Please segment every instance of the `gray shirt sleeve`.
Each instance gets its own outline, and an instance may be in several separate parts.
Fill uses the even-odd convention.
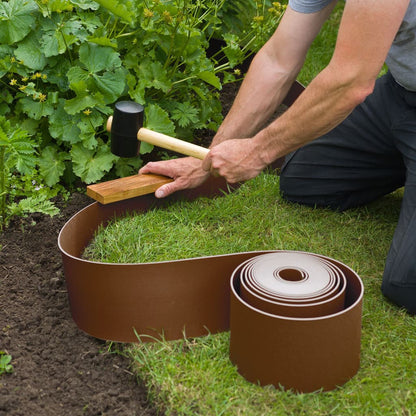
[[[334,0],[289,0],[288,5],[294,10],[301,13],[312,13],[317,12],[321,10],[333,1]]]

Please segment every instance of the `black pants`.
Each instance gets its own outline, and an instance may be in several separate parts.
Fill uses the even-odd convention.
[[[329,133],[312,142],[288,156],[282,168],[280,183],[282,194],[289,201],[315,206],[324,206],[342,210],[362,205],[391,192],[400,187],[405,186],[404,195],[398,222],[387,258],[382,283],[382,291],[385,296],[395,303],[406,308],[411,314],[416,312],[416,92],[407,91],[396,83],[389,73],[377,80],[374,91],[344,122]]]

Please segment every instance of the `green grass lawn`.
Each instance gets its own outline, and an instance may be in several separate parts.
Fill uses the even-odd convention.
[[[156,408],[168,415],[289,415],[298,416],[391,415],[410,416],[416,414],[416,320],[385,300],[381,295],[380,288],[385,259],[397,221],[402,195],[401,190],[367,206],[342,213],[294,205],[281,200],[277,176],[265,173],[245,184],[232,194],[217,199],[202,199],[192,202],[178,202],[164,208],[141,215],[120,220],[101,231],[95,247],[89,248],[87,255],[103,261],[144,262],[246,251],[283,249],[305,251],[329,256],[348,265],[360,275],[365,285],[362,325],[361,366],[358,374],[340,388],[324,393],[296,394],[279,390],[272,387],[260,387],[245,381],[229,361],[229,332],[193,339],[184,339],[173,342],[160,342],[114,347],[131,358],[134,370],[148,388],[150,400]],[[342,8],[340,4],[314,44],[298,79],[305,85],[330,61]]]
[[[340,213],[325,209],[315,209],[285,202],[280,198],[277,175],[264,173],[227,196],[211,199],[203,198],[193,202],[181,201],[142,215],[120,219],[101,231],[95,242],[94,256],[101,261],[112,261],[122,254],[122,262],[153,261],[243,251],[276,249],[308,251],[331,257],[351,266],[362,278],[365,288],[362,325],[362,350],[361,366],[357,375],[339,389],[327,393],[295,394],[270,387],[260,387],[243,380],[229,360],[229,333],[225,333],[178,341],[131,345],[123,351],[131,357],[134,369],[149,389],[149,396],[154,406],[170,415],[385,415],[411,415],[416,412],[416,320],[382,298],[380,287],[385,259],[397,220],[402,194],[400,190],[368,206]]]

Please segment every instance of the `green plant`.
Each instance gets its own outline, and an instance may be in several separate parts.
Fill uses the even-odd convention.
[[[3,87],[0,97],[0,112],[29,132],[35,140],[40,154],[39,171],[48,186],[53,186],[59,182],[72,183],[78,178],[87,183],[95,182],[110,172],[122,177],[135,172],[141,163],[141,158],[120,159],[110,153],[107,134],[103,127],[115,101],[119,99],[132,99],[146,106],[146,123],[149,128],[189,140],[201,129],[216,129],[222,118],[219,93],[224,83],[231,82],[240,76],[237,66],[253,51],[254,41],[246,42],[235,34],[221,32],[222,23],[219,15],[226,0],[131,0],[24,0],[0,1],[0,81]],[[220,32],[224,42],[219,54],[208,56],[207,51],[212,37]],[[266,23],[258,19],[245,36],[254,39]],[[141,147],[142,153],[151,152],[152,145]],[[273,16],[278,17],[280,12],[276,8]]]
[[[4,116],[0,116],[0,230],[7,224],[10,218],[16,215],[22,216],[26,213],[35,212],[39,212],[50,215],[54,215],[60,211],[50,202],[50,198],[55,195],[40,183],[37,183],[34,178],[39,176],[36,172],[36,165],[38,161],[38,156],[36,150],[38,146],[33,139],[29,136],[28,132],[18,127],[13,127],[10,122]]]
[[[5,373],[12,373],[13,371],[13,367],[11,363],[12,357],[11,355],[7,354],[8,353],[4,351],[0,351],[0,376]]]

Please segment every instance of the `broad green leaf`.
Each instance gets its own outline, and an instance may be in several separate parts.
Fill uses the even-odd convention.
[[[60,178],[63,174],[65,170],[65,165],[64,160],[68,157],[63,153],[58,153],[56,148],[52,146],[49,146],[42,150],[39,162],[40,173],[43,177],[45,182],[47,186],[52,186],[59,182]]]
[[[49,116],[53,113],[54,109],[53,105],[47,100],[43,102],[37,101],[30,97],[23,97],[18,102],[18,107],[21,108],[24,113],[29,117],[36,120],[39,120],[43,117]]]
[[[67,76],[68,72],[71,67],[71,64],[69,60],[59,59],[55,65],[51,64],[46,67],[42,72],[46,74],[48,83],[53,84],[57,86],[60,93],[63,93],[69,89],[69,84]]]
[[[64,109],[64,105],[65,101],[61,99],[57,108],[49,118],[49,132],[51,136],[64,142],[71,143],[73,144],[81,141],[80,135],[80,131],[74,119],[74,116],[67,113]]]
[[[7,102],[5,103],[11,104],[13,101],[13,96],[10,92],[9,90],[4,88],[0,92],[0,101]]]
[[[83,26],[89,34],[91,34],[98,35],[98,34],[102,35],[103,25],[100,20],[99,15],[86,12],[88,13],[82,13],[82,22]],[[99,7],[98,3],[96,6]],[[87,38],[84,40],[88,40]]]
[[[120,67],[121,63],[118,53],[108,47],[103,47],[96,45],[90,45],[84,44],[80,49],[80,60],[86,66],[88,70],[78,67],[72,67],[68,72],[68,78],[70,82],[71,89],[75,91],[77,96],[71,104],[72,109],[67,111],[79,111],[100,103],[112,103],[124,92],[126,85],[126,70]],[[101,92],[101,96],[93,99],[97,90]],[[100,97],[100,101],[96,100]]]
[[[45,56],[40,49],[39,43],[34,36],[30,36],[21,42],[20,42],[15,50],[15,55],[18,60],[23,61],[25,66],[33,70],[41,70],[45,67],[46,63]]]
[[[154,148],[154,146],[153,145],[143,141],[143,142],[140,143],[140,148],[139,150],[140,154],[146,154],[151,153]]]
[[[73,43],[85,41],[88,32],[83,28],[82,22],[78,19],[72,18],[68,20],[63,14],[53,14],[52,16],[43,20],[42,27],[43,32],[40,43],[41,44],[42,52],[48,57],[63,54]]]
[[[92,10],[96,10],[99,8],[99,4],[95,1],[91,0],[70,0],[74,5],[84,10],[90,9]]]
[[[220,90],[221,88],[221,83],[219,78],[212,72],[207,71],[203,71],[198,74],[197,73],[198,78]]]
[[[34,0],[28,0],[24,1],[20,0],[10,0],[6,2],[4,1],[0,3],[0,43],[11,44],[18,42],[21,40],[30,32],[35,21],[35,12],[39,9]]]
[[[67,73],[68,80],[70,84],[71,89],[78,93],[79,92],[80,93],[85,92],[85,91],[87,87],[88,75],[89,77],[88,72],[81,68],[77,66],[74,66],[69,69]]]
[[[90,149],[95,149],[97,146],[98,141],[97,140],[95,131],[86,131],[81,133],[80,138],[85,148]]]
[[[41,47],[43,52],[46,57],[56,56],[65,52],[66,46],[62,37],[55,31],[51,31],[44,34],[41,41]]]
[[[117,158],[110,151],[108,146],[104,144],[99,145],[97,151],[87,149],[80,144],[77,144],[72,148],[71,153],[74,173],[82,179],[86,184],[95,182],[101,179],[112,167]]]
[[[167,71],[163,67],[162,63],[158,61],[153,61],[146,58],[139,66],[138,70],[139,84],[143,82],[146,86],[150,86],[163,91],[166,92],[170,90],[172,86],[172,81],[167,75]]]
[[[96,133],[97,135],[96,128],[104,126],[104,118],[96,111],[88,115],[80,114],[80,120],[77,124],[80,130],[80,138],[84,146],[88,149],[92,149],[96,148],[97,144]]]
[[[149,59],[144,59],[137,68],[137,83],[135,83],[133,79],[129,79],[130,90],[129,92],[132,99],[138,103],[145,104],[146,88],[154,88],[162,91],[163,92],[168,92],[172,87],[172,80],[167,76],[167,72],[159,61],[153,61]]]
[[[0,102],[0,115],[4,115],[9,113],[11,111],[9,106],[4,102]]]
[[[98,73],[101,71],[110,71],[121,66],[121,60],[119,54],[113,48],[109,47],[105,47],[94,44],[85,43],[81,46],[79,51],[80,61],[85,65],[89,72],[94,73]]]
[[[146,127],[152,130],[165,134],[173,136],[175,132],[175,127],[173,123],[169,118],[168,113],[159,106],[155,104],[150,104],[146,109],[145,113],[146,115]]]
[[[115,101],[123,92],[125,88],[126,82],[126,74],[124,69],[120,68],[112,72],[106,72],[102,75],[92,75],[95,82],[95,86],[102,92],[105,98],[106,103],[111,103]]]
[[[128,9],[123,3],[117,0],[96,0],[101,6],[109,11],[116,16],[128,23],[132,23],[133,21],[131,12]]]
[[[97,92],[92,95],[88,94],[88,91],[85,91],[85,94],[66,101],[65,106],[65,110],[69,115],[74,115],[88,108],[92,108],[98,105],[105,104],[102,94]]]

